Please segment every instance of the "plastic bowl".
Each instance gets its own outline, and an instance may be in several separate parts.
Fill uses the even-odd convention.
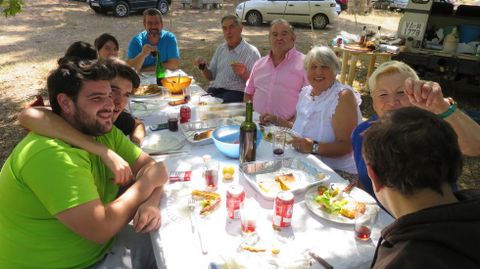
[[[221,152],[227,156],[231,158],[238,159],[239,157],[239,152],[240,130],[240,125],[227,125],[216,128],[212,134],[212,139],[217,149]],[[258,146],[262,140],[262,133],[257,128],[257,141],[256,146],[258,149]]]
[[[187,88],[191,84],[192,80],[192,78],[187,76],[173,76],[171,77],[167,77],[161,80],[162,84],[163,88],[164,87],[173,94],[179,94],[183,93],[183,89]]]

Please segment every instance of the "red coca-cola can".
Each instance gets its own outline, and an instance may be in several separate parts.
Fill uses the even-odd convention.
[[[294,200],[294,196],[292,192],[288,191],[282,191],[277,194],[274,203],[273,222],[273,226],[277,228],[282,228],[291,226],[291,221],[293,212]]]
[[[185,123],[189,121],[191,117],[191,108],[189,106],[185,105],[184,105],[180,107],[180,123]]]
[[[229,219],[239,219],[240,217],[240,209],[242,206],[244,202],[245,198],[245,193],[243,187],[240,185],[232,185],[227,189],[226,194],[226,205]]]

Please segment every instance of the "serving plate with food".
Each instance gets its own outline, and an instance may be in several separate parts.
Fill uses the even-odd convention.
[[[161,96],[163,92],[162,91],[162,87],[159,86],[155,84],[151,84],[147,85],[143,85],[136,89],[135,93],[132,95],[129,96],[132,98],[148,98]]]
[[[192,212],[188,205],[191,200],[195,201],[195,208],[194,213],[202,216],[206,216],[214,212],[220,205],[222,199],[220,194],[215,192],[210,192],[199,190],[191,189],[189,185],[184,183],[179,183],[178,186],[169,190],[169,195],[167,195],[167,215],[173,222],[181,222],[184,220],[189,219],[189,216]]]
[[[243,174],[250,185],[266,199],[273,200],[279,191],[286,190],[291,191],[295,194],[303,191],[316,183],[328,180],[330,176],[326,171],[313,165],[307,159],[291,158],[285,158],[281,160],[248,162],[241,165],[240,170]]]
[[[305,194],[305,203],[307,207],[313,214],[330,221],[343,224],[354,224],[356,212],[363,212],[372,206],[378,208],[375,199],[363,190],[346,183],[321,183],[310,187]]]
[[[181,124],[180,125],[180,129],[181,131],[189,142],[196,145],[201,145],[213,143],[211,136],[213,131],[216,127],[226,125],[240,124],[245,119],[242,117],[236,117],[232,118],[222,118],[214,119],[203,121],[193,121]]]

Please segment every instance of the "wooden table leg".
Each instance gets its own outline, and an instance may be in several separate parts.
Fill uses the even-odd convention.
[[[354,54],[353,54],[351,58],[349,70],[348,75],[348,82],[347,84],[351,86],[353,85],[353,82],[355,78],[356,72],[356,67],[358,60],[358,55]]]
[[[340,82],[343,84],[345,83],[347,67],[349,56],[349,52],[345,51],[343,51],[342,60],[341,74],[340,78]]]
[[[369,55],[370,60],[369,61],[368,71],[367,73],[366,80],[367,82],[369,78],[373,72],[373,71],[375,67],[376,60],[376,56],[375,54],[371,54],[372,55]]]

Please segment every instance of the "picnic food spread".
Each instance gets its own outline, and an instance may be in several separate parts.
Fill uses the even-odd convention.
[[[161,88],[157,85],[155,84],[152,84],[148,85],[141,86],[135,91],[135,95],[143,96],[145,95],[156,94],[161,92]]]
[[[350,219],[356,218],[355,217],[356,212],[364,212],[366,207],[365,203],[361,202],[357,202],[348,197],[342,195],[343,192],[339,188],[332,185],[330,188],[324,185],[319,185],[317,189],[318,193],[314,198],[315,202],[319,204],[321,209],[330,214],[335,215],[341,215]],[[348,193],[351,190],[346,190],[349,186],[343,191]]]
[[[198,190],[192,190],[192,196],[195,200],[199,200],[201,206],[200,215],[207,215],[209,214],[215,209],[219,206],[221,199],[221,195],[217,193],[213,192],[204,191]]]

